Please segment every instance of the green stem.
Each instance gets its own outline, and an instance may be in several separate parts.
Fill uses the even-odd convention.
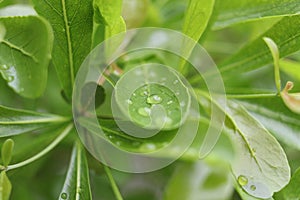
[[[227,94],[226,96],[227,98],[236,99],[245,99],[258,98],[262,98],[275,97],[279,94],[273,93],[268,93],[266,94]]]
[[[73,127],[73,124],[69,124],[55,140],[44,149],[40,152],[32,157],[26,160],[16,164],[10,165],[8,166],[6,170],[10,170],[22,167],[31,163],[37,160],[42,157],[49,152],[66,137]]]
[[[108,166],[107,168],[107,166],[103,164],[103,167],[108,178],[111,184],[111,186],[115,195],[116,199],[119,200],[123,200],[123,198],[115,181],[113,177],[109,168]]]

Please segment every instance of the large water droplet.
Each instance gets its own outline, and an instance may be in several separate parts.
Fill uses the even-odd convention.
[[[142,107],[144,108],[139,108],[138,111],[139,114],[145,117],[149,116],[151,111],[150,108],[146,107]]]
[[[156,95],[153,95],[147,98],[147,103],[152,104],[158,104],[162,102],[162,98],[160,96]]]
[[[256,186],[255,185],[251,185],[250,188],[252,191],[256,190]]]
[[[242,175],[241,174],[238,178],[238,183],[242,186],[244,186],[248,184],[248,178]]]
[[[67,199],[68,197],[67,193],[62,193],[61,196],[62,199]]]
[[[8,70],[9,68],[9,66],[5,65],[0,65],[0,70]]]

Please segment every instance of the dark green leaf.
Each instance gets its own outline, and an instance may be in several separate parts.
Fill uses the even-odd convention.
[[[1,34],[0,47],[0,71],[4,79],[7,81],[8,85],[21,95],[25,97],[34,98],[38,97],[42,95],[46,87],[48,67],[52,49],[53,37],[51,28],[47,21],[40,17],[36,16],[28,16],[26,17],[10,17],[0,18],[0,23],[5,29],[5,35]]]
[[[57,71],[59,79],[67,97],[70,99],[74,82],[75,76],[81,64],[90,51],[91,47],[91,41],[93,22],[93,15],[92,0],[74,0],[70,1],[62,0],[51,1],[45,0],[33,0],[35,10],[49,21],[53,28],[54,34],[54,45],[52,55],[52,61]]]
[[[7,167],[8,166],[10,162],[12,157],[12,153],[14,146],[14,141],[11,139],[7,139],[4,143],[2,147],[1,152],[2,160],[4,167]]]
[[[70,162],[67,174],[64,185],[59,198],[61,200],[67,200],[65,199],[72,200],[90,200],[92,199],[90,187],[89,177],[88,166],[84,150],[79,142],[77,142],[74,147],[72,153]]]
[[[217,29],[224,28],[234,24],[252,20],[258,20],[263,19],[267,17],[281,16],[294,15],[298,13],[300,8],[300,0],[267,0],[269,1],[261,0],[218,0],[216,4],[217,6],[217,10],[218,16],[216,21],[212,28]]]
[[[267,37],[271,38],[277,45],[279,49],[281,58],[299,50],[300,48],[300,37],[299,33],[300,29],[300,15],[296,16],[285,17],[277,23],[271,28],[262,35],[255,40],[249,43],[238,52],[222,64],[220,66],[220,70],[223,75],[227,78],[238,75],[237,73],[245,72],[256,69],[271,63],[273,60],[270,51],[267,46],[264,42],[262,38]]]
[[[296,171],[293,175],[291,180],[287,186],[277,194],[276,193],[275,198],[277,195],[282,197],[277,199],[280,200],[299,200],[300,198],[300,189],[299,184],[300,186],[300,168],[296,170]]]
[[[0,199],[3,200],[9,200],[12,187],[12,186],[7,176],[5,171],[2,171],[0,175]]]
[[[22,110],[15,109],[2,106],[0,106],[0,137],[3,137],[15,135],[27,132],[45,127],[46,125],[50,125],[54,123],[62,123],[68,120],[66,118],[59,116],[47,114],[43,114],[30,111]]]

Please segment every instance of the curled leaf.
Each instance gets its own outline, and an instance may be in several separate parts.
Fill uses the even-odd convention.
[[[11,160],[13,148],[14,148],[14,141],[11,139],[7,139],[4,143],[2,147],[2,149],[1,153],[3,165],[6,167],[8,166]]]
[[[292,90],[293,86],[294,86],[293,82],[289,81],[288,80],[285,87],[281,93],[281,96],[285,104],[289,109],[295,113],[300,114],[300,93],[289,94],[288,91]]]

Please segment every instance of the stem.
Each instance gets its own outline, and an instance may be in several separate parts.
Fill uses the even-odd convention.
[[[281,90],[281,80],[280,76],[279,59],[280,59],[279,52],[278,48],[276,44],[271,38],[265,37],[263,39],[267,45],[271,53],[273,58],[274,68],[274,73],[275,83],[277,90],[277,91],[280,96]]]
[[[279,94],[274,93],[270,93],[268,94],[227,94],[226,96],[227,98],[242,99],[260,98],[276,97]]]
[[[26,160],[19,163],[7,166],[7,171],[10,170],[22,167],[31,163],[37,160],[42,157],[49,152],[66,137],[73,127],[73,124],[69,124],[57,138],[50,144],[44,149],[40,152],[32,157]]]
[[[108,178],[111,184],[111,186],[115,195],[116,199],[119,200],[123,200],[123,198],[115,181],[113,177],[109,168],[108,166],[107,168],[107,166],[103,164],[103,167]]]

